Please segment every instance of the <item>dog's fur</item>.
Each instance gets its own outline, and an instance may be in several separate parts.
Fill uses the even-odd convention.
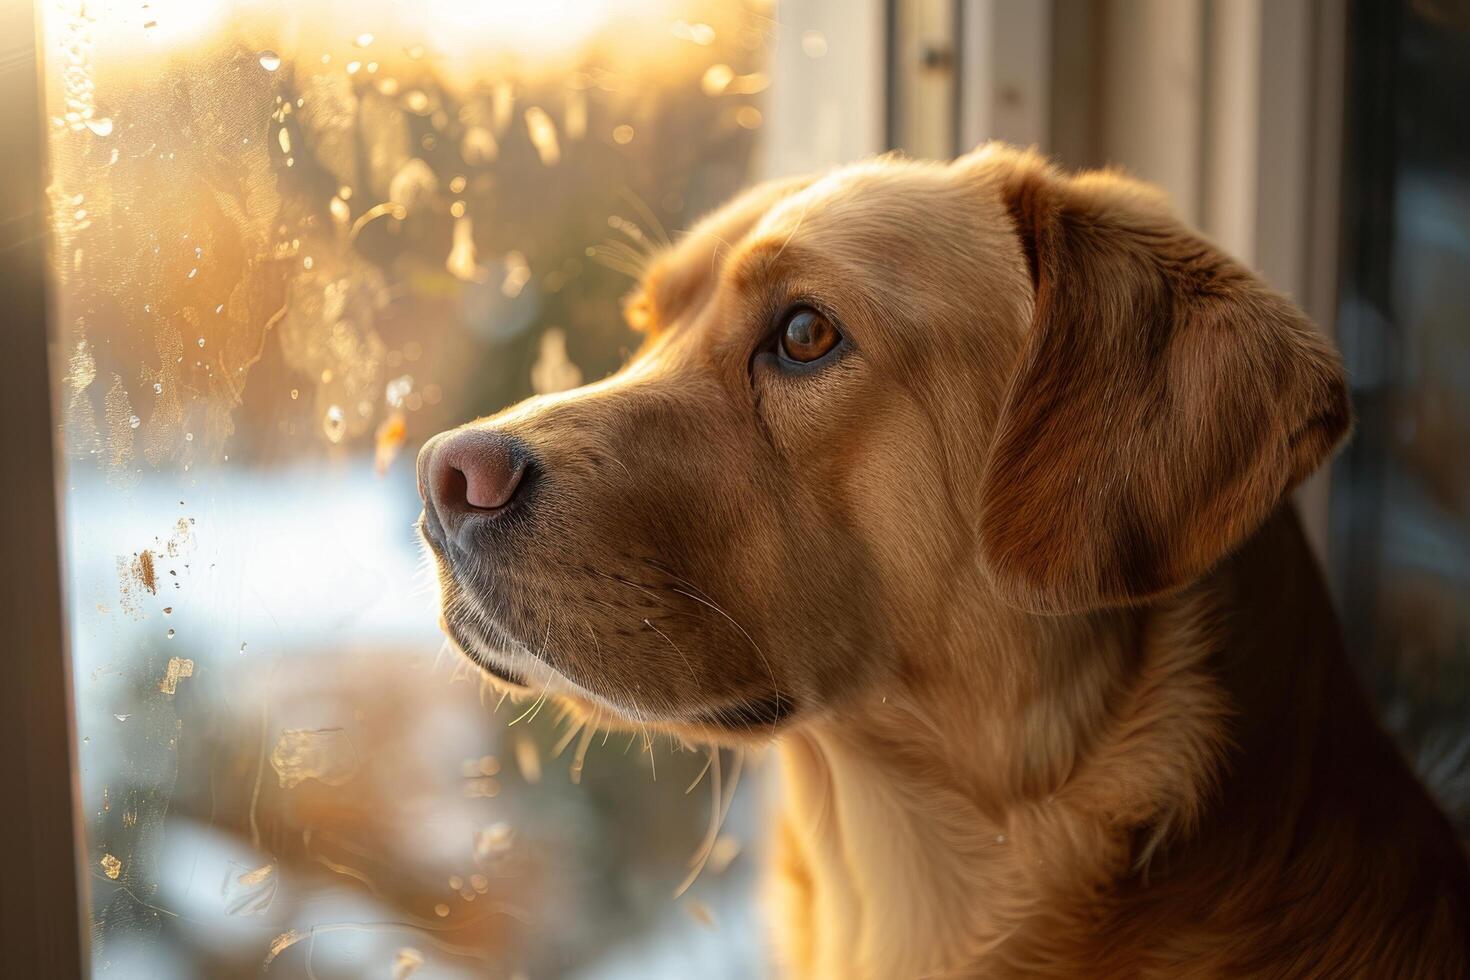
[[[1342,439],[1351,420],[1339,358],[1293,306],[1172,216],[1156,191],[1113,173],[1066,177],[1035,156],[992,145],[947,165],[879,159],[816,178],[760,186],[716,213],[653,263],[626,312],[649,338],[629,367],[606,381],[471,424],[511,432],[535,453],[537,478],[523,507],[451,539],[432,534],[445,594],[445,626],[468,653],[508,682],[537,685],[596,711],[703,739],[779,738],[785,785],[773,870],[779,961],[797,977],[1082,976],[1465,977],[1470,886],[1460,844],[1373,719],[1345,661],[1333,614],[1287,495]],[[772,325],[792,302],[812,304],[842,326],[845,348],[815,368],[783,368],[771,352]]]

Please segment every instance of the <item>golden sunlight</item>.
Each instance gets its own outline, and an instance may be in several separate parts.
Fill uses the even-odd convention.
[[[391,0],[321,0],[289,6],[274,0],[154,0],[146,4],[95,3],[84,0],[53,0],[45,6],[47,36],[61,56],[74,59],[90,55],[76,48],[98,49],[102,68],[157,66],[157,60],[206,45],[227,30],[258,42],[263,65],[277,65],[294,57],[319,58],[376,72],[379,67],[428,54],[463,78],[482,72],[487,64],[510,61],[525,73],[562,71],[591,45],[602,45],[621,62],[679,57],[684,21],[676,18],[704,5],[672,0],[542,0],[538,2],[494,2],[490,0],[443,0],[414,6]],[[719,5],[710,3],[708,20],[719,22]],[[698,26],[712,35],[716,28],[702,22]]]

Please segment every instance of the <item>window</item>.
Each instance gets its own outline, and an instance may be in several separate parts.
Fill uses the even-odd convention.
[[[0,274],[14,328],[0,333],[0,361],[15,368],[0,393],[10,487],[0,537],[16,554],[0,570],[15,656],[0,659],[0,782],[25,804],[0,808],[0,832],[16,854],[0,881],[0,945],[35,953],[31,976],[71,975],[81,945],[99,977],[745,977],[765,972],[756,884],[768,759],[572,727],[549,703],[502,703],[443,641],[416,536],[415,450],[428,435],[524,398],[608,375],[635,344],[617,309],[646,255],[746,184],[893,149],[944,157],[992,137],[1041,148],[1069,167],[1121,166],[1164,187],[1184,216],[1287,293],[1341,342],[1352,376],[1360,428],[1337,465],[1298,493],[1310,535],[1329,565],[1350,644],[1393,731],[1458,820],[1470,811],[1463,723],[1465,680],[1463,377],[1464,235],[1435,217],[1464,203],[1463,107],[1433,97],[1462,83],[1466,26],[1446,5],[1066,0],[297,0],[46,0],[0,5],[0,101],[10,136],[0,188]],[[68,806],[82,811],[75,868],[83,890],[81,944],[72,932]],[[42,322],[50,327],[50,393],[42,385]]]
[[[93,972],[114,976],[490,976],[752,975],[762,961],[753,903],[756,794],[734,795],[742,760],[660,740],[575,729],[545,703],[499,704],[459,655],[445,651],[416,537],[415,446],[429,435],[537,392],[561,390],[614,371],[635,341],[618,316],[618,301],[650,251],[754,178],[788,165],[762,138],[771,126],[798,133],[781,150],[804,167],[870,151],[863,128],[806,132],[802,111],[774,94],[784,85],[839,89],[845,27],[818,8],[674,0],[429,4],[160,0],[128,5],[58,0],[42,5],[45,102],[54,240],[56,372],[64,469],[65,563]],[[845,118],[865,111],[849,89]]]

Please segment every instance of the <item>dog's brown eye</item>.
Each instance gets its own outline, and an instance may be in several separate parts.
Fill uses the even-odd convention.
[[[780,337],[781,350],[785,357],[795,362],[804,363],[815,361],[833,349],[841,339],[840,333],[828,319],[813,309],[801,307],[786,314]]]

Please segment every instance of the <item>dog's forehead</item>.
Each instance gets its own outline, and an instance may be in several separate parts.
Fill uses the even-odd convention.
[[[799,230],[810,214],[814,219],[814,224],[819,223],[828,206],[841,199],[862,191],[865,174],[855,168],[849,167],[827,174],[806,187],[773,203],[753,226],[749,236],[752,241],[775,236],[788,236]]]
[[[866,240],[877,243],[884,237],[917,226],[913,219],[932,209],[936,190],[948,184],[939,183],[943,170],[930,164],[881,158],[844,167],[823,176],[795,192],[773,202],[751,229],[746,242],[753,246],[773,239],[784,244],[796,240]]]
[[[801,267],[817,256],[826,276],[879,262],[895,248],[911,247],[955,211],[954,183],[944,166],[884,157],[844,167],[821,176],[774,181],[758,185],[701,220],[673,247],[654,261],[637,294],[648,308],[654,334],[706,306],[723,281],[737,290],[759,290],[784,275],[779,269]]]
[[[635,298],[647,308],[648,328],[656,332],[702,301],[724,265],[774,203],[808,185],[810,178],[800,177],[765,182],[750,189],[701,219],[673,245],[654,258],[635,291]]]
[[[715,272],[734,256],[773,238],[784,239],[799,231],[820,234],[830,229],[839,231],[857,211],[873,207],[888,199],[902,204],[905,174],[919,167],[890,160],[873,160],[844,167],[822,176],[769,181],[752,188],[699,221],[680,242],[656,264],[650,277],[654,281],[688,275],[706,276]]]

